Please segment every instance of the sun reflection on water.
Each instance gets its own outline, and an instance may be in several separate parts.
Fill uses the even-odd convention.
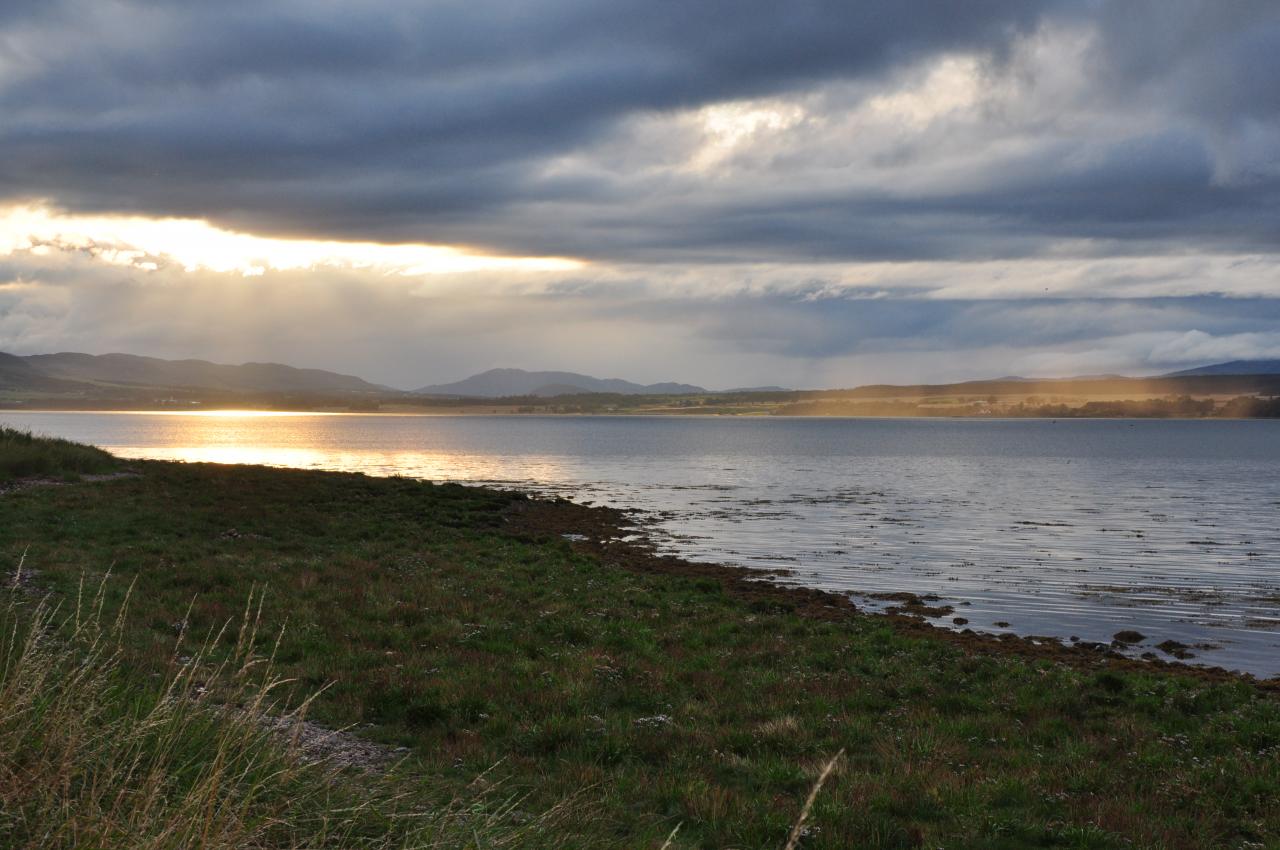
[[[396,475],[427,480],[444,481],[450,480],[495,482],[516,481],[561,480],[564,474],[563,465],[555,457],[521,458],[519,476],[512,477],[512,466],[490,456],[441,452],[346,452],[277,446],[209,445],[188,445],[161,447],[112,447],[111,452],[123,458],[166,460],[195,463],[240,464],[307,469],[322,469],[385,476]]]
[[[386,417],[375,414],[320,413],[247,410],[167,411],[160,415],[145,415],[145,424],[136,434],[124,433],[104,446],[116,455],[128,458],[334,470],[379,475],[394,475],[433,480],[488,481],[560,481],[566,478],[565,457],[551,454],[521,455],[518,460],[495,453],[471,451],[436,432],[419,434],[417,439],[390,446],[379,433],[346,428],[334,432],[334,417],[364,418],[366,427]]]

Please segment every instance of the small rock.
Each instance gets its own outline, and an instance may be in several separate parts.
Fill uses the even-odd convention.
[[[1139,643],[1145,639],[1145,635],[1134,630],[1123,630],[1113,634],[1113,640],[1122,644],[1135,644]]]
[[[1190,647],[1175,640],[1169,639],[1156,645],[1158,649],[1178,659],[1187,659],[1195,656],[1189,651]]]

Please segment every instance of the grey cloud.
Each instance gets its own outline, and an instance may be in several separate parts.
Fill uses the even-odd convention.
[[[1144,89],[1175,97],[1194,110],[1230,121],[1250,117],[1272,120],[1280,116],[1280,89],[1275,84],[1280,74],[1280,59],[1275,48],[1280,35],[1280,7],[1269,0],[1219,0],[1213,3],[1196,0],[1129,0],[1101,5],[1098,49],[1099,73],[1110,83],[1110,93],[1124,99]]]
[[[300,2],[266,4],[122,3],[65,2],[11,12],[5,44],[16,69],[1,87],[0,192],[13,196],[47,196],[72,207],[207,216],[239,226],[282,232],[399,239],[441,238],[549,253],[578,246],[534,221],[543,205],[563,205],[563,227],[572,228],[634,201],[602,184],[545,181],[538,171],[548,158],[585,148],[625,116],[803,89],[837,79],[874,78],[907,62],[954,50],[1000,54],[1063,3],[992,0],[967,4],[961,16],[950,3],[710,3],[454,2],[423,6],[387,1],[352,7]],[[669,216],[680,199],[650,198],[631,223],[637,231]],[[841,241],[796,215],[781,224],[802,240],[829,245]],[[650,250],[668,240],[657,226],[633,239]],[[576,218],[574,204],[596,202],[596,211]],[[611,246],[596,239],[588,255],[608,255]],[[754,238],[751,225],[721,248]]]
[[[942,300],[899,298],[867,299],[812,299],[771,297],[710,301],[699,304],[632,305],[631,309],[660,322],[680,317],[698,328],[698,333],[738,348],[788,358],[821,359],[891,351],[954,351],[1000,344],[1017,349],[1034,349],[1143,333],[1184,333],[1195,330],[1212,335],[1273,332],[1280,318],[1280,300],[1206,297],[1133,299]]]
[[[58,252],[42,257],[19,253],[0,263],[0,350],[28,353],[68,350],[145,352],[157,356],[209,358],[222,361],[269,360],[354,372],[374,381],[407,387],[454,379],[489,367],[600,369],[646,382],[676,378],[712,386],[770,383],[800,385],[983,376],[983,370],[1044,372],[1064,351],[1109,369],[1157,369],[1180,365],[1199,351],[1267,351],[1280,325],[1280,298],[1192,297],[1036,299],[948,299],[852,290],[836,298],[819,281],[788,294],[731,290],[719,296],[673,293],[637,281],[593,284],[570,280],[562,287],[519,293],[421,285],[356,271],[269,272],[260,278],[167,268],[151,273],[105,264],[86,254]],[[1001,350],[1001,357],[970,353]]]

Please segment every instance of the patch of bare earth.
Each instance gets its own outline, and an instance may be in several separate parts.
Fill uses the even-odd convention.
[[[384,772],[402,759],[406,753],[405,748],[394,748],[364,739],[347,730],[333,730],[310,721],[302,720],[292,716],[261,715],[255,718],[262,726],[286,741],[295,748],[305,763],[326,763],[331,766],[369,773]]]

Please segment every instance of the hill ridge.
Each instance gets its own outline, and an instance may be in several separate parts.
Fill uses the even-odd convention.
[[[560,371],[533,371],[515,368],[494,368],[455,382],[423,386],[412,392],[422,395],[491,398],[532,395],[560,395],[571,394],[575,391],[585,393],[613,393],[630,395],[649,394],[673,395],[707,393],[707,389],[693,385],[673,382],[662,382],[647,385],[616,378],[599,378],[579,373]]]
[[[7,354],[0,355],[7,376],[15,389],[39,389],[53,381],[60,386],[91,388],[97,386],[142,387],[161,389],[195,389],[246,392],[292,392],[358,394],[386,393],[390,388],[370,383],[358,377],[320,369],[302,368],[271,362],[250,362],[234,365],[193,358],[175,360],[116,352],[99,355],[65,351],[56,353],[23,356]]]
[[[1280,374],[1280,359],[1250,359],[1221,362],[1165,374],[1160,377],[1192,377],[1218,375],[1263,375]]]

